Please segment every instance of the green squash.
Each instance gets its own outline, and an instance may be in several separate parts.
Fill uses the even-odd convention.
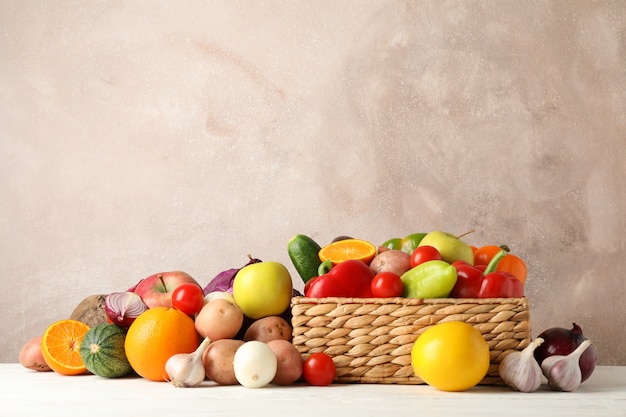
[[[80,350],[81,357],[88,371],[94,374],[102,377],[113,378],[125,376],[132,372],[132,368],[126,356],[124,345],[125,345],[126,329],[111,323],[103,323],[91,328],[85,335],[81,343]]]

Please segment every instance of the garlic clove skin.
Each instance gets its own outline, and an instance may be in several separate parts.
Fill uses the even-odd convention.
[[[512,352],[503,359],[499,366],[499,374],[505,384],[515,391],[526,392],[531,392],[535,391],[541,386],[542,380],[542,371],[534,356],[535,349],[545,341],[541,338],[537,338],[521,351]]]
[[[171,383],[176,387],[194,387],[200,385],[206,377],[205,369],[202,363],[202,356],[204,352],[208,347],[211,341],[209,338],[205,338],[198,348],[194,352],[189,354],[185,353],[176,354],[170,357],[166,362],[165,369]]]
[[[554,355],[547,358],[542,362],[541,368],[543,373],[547,379],[550,386],[553,390],[569,392],[576,390],[581,383],[582,379],[582,373],[579,364],[579,359],[582,354],[591,344],[590,340],[585,340],[571,353],[567,356],[561,355]]]

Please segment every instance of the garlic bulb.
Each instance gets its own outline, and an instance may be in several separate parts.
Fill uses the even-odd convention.
[[[555,355],[547,357],[542,363],[541,368],[543,373],[546,377],[550,386],[553,390],[568,391],[573,391],[578,388],[582,381],[582,375],[579,363],[579,359],[582,354],[590,345],[590,340],[584,340],[573,352],[568,355]]]
[[[499,366],[499,374],[505,384],[515,391],[530,392],[536,391],[541,385],[542,379],[542,371],[534,356],[535,349],[545,341],[541,338],[537,338],[521,351],[512,352],[503,359]]]
[[[204,367],[202,361],[202,356],[204,352],[208,347],[211,341],[209,338],[205,338],[198,348],[192,353],[182,353],[171,356],[166,362],[165,369],[171,383],[176,387],[193,387],[202,383],[206,376]]]

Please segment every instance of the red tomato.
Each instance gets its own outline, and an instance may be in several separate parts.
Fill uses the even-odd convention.
[[[404,285],[399,274],[387,271],[379,273],[374,277],[371,283],[371,291],[374,297],[386,298],[391,297],[400,297],[402,294],[404,289]]]
[[[323,352],[317,352],[310,355],[303,363],[303,377],[309,384],[317,386],[326,386],[331,384],[335,377],[336,369],[335,365],[331,357]]]
[[[183,312],[191,317],[196,314],[201,310],[205,303],[203,290],[199,286],[192,283],[185,283],[175,288],[172,294],[172,307]]]
[[[435,247],[425,245],[423,246],[419,246],[412,251],[410,259],[410,263],[411,269],[418,265],[427,261],[434,260],[443,260],[439,252]]]

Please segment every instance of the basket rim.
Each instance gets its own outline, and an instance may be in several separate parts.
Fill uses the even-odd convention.
[[[527,297],[513,298],[408,298],[404,297],[382,298],[362,298],[340,297],[313,298],[302,296],[297,296],[292,298],[291,305],[306,304],[377,304],[381,305],[386,304],[397,304],[410,306],[421,305],[431,305],[442,304],[451,305],[472,304],[476,305],[505,304],[521,305],[528,306],[528,301]]]

